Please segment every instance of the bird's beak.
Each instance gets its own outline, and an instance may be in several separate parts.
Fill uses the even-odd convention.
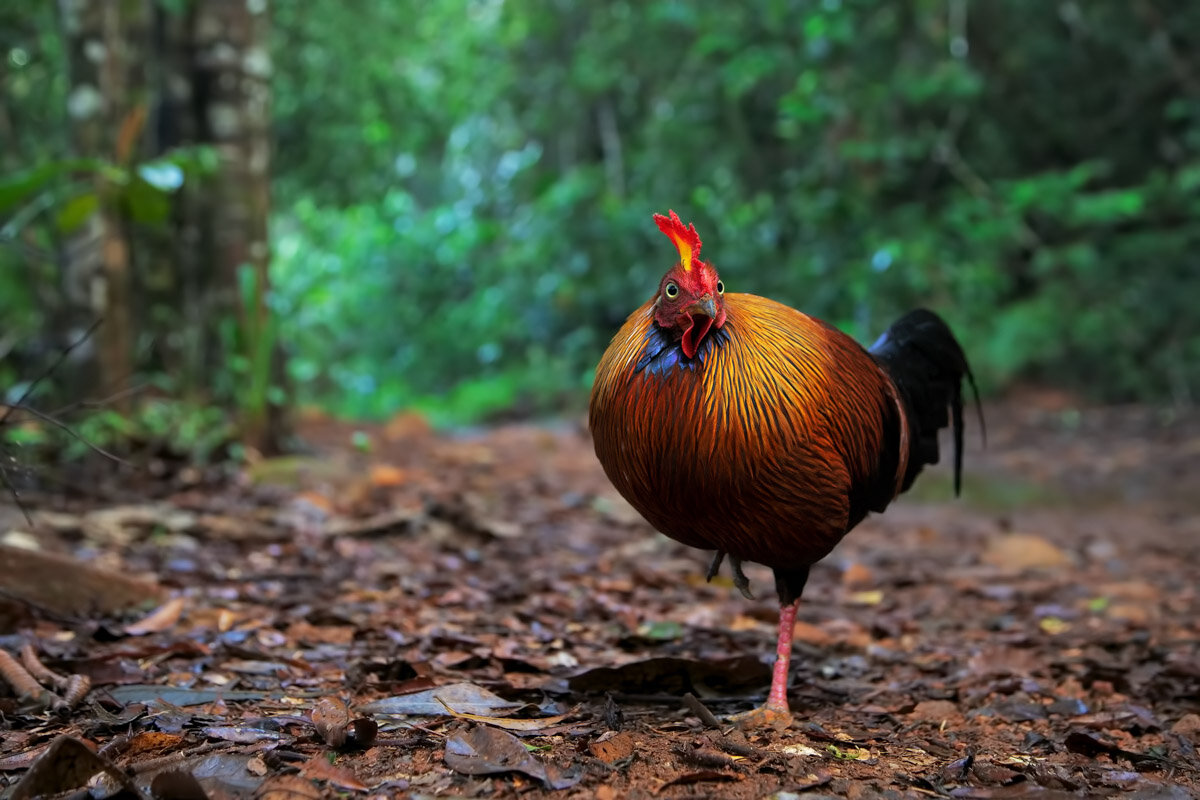
[[[717,312],[715,301],[711,295],[706,295],[683,309],[682,313],[686,315],[688,323],[683,335],[681,343],[683,351],[688,358],[694,358],[701,342],[707,334],[716,320]]]
[[[683,312],[693,316],[701,315],[709,318],[715,320],[717,313],[715,301],[711,295],[706,295],[690,305]]]

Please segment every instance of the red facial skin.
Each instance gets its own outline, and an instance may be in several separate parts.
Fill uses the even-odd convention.
[[[720,329],[726,322],[725,302],[722,292],[718,291],[719,278],[715,269],[709,264],[693,258],[691,270],[684,270],[679,263],[664,275],[656,297],[654,318],[660,327],[676,332],[679,336],[684,354],[689,358],[693,358],[704,338],[713,327]],[[668,296],[668,284],[674,284],[679,291],[673,298]]]

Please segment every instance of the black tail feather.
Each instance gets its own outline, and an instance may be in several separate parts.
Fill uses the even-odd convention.
[[[952,427],[954,443],[954,486],[956,496],[961,490],[964,421],[963,416],[962,380],[967,379],[973,393],[983,439],[986,445],[986,431],[978,389],[962,348],[945,322],[930,310],[918,309],[907,314],[891,326],[869,349],[895,383],[905,403],[910,429],[910,449],[907,468],[901,490],[907,490],[925,465],[939,462],[938,431],[948,425]]]

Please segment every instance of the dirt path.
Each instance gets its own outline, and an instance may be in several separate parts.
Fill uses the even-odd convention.
[[[721,717],[760,702],[766,687],[775,613],[767,571],[749,570],[759,601],[744,601],[726,579],[703,583],[707,556],[655,535],[609,487],[578,428],[508,427],[449,439],[405,417],[354,439],[352,428],[323,421],[306,425],[319,454],[259,464],[240,483],[219,490],[179,484],[163,502],[42,515],[34,536],[16,531],[5,539],[158,581],[164,596],[142,588],[151,606],[173,597],[140,626],[126,627],[145,612],[106,616],[103,592],[72,599],[63,610],[12,603],[0,648],[15,655],[26,644],[63,676],[88,676],[92,690],[70,710],[0,692],[0,784],[67,789],[29,768],[39,755],[46,774],[83,761],[106,782],[166,799],[185,796],[189,774],[209,797],[455,796],[654,797],[1072,797],[1189,798],[1200,792],[1200,420],[1137,409],[1026,413],[1012,406],[991,411],[987,451],[971,446],[964,500],[950,502],[947,469],[937,469],[886,514],[869,519],[814,571],[801,608],[791,696],[798,717],[790,730],[746,733],[702,722],[703,708]],[[90,762],[70,740],[47,750],[59,733],[89,742],[101,752]],[[9,567],[4,592],[15,595],[31,571]]]

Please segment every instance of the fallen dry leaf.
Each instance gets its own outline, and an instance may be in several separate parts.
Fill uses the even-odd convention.
[[[312,780],[322,780],[339,788],[354,791],[364,791],[368,789],[351,770],[331,764],[323,754],[317,754],[300,765],[300,771],[303,776]]]
[[[435,694],[435,698],[454,717],[490,725],[508,730],[525,731],[538,731],[559,724],[570,715],[566,714],[540,718],[509,718],[480,715],[460,712],[454,709],[439,696]]]
[[[126,747],[121,750],[121,760],[132,760],[147,757],[160,756],[176,749],[184,742],[182,735],[160,731],[143,731],[132,737]]]
[[[254,796],[256,800],[321,800],[322,794],[316,785],[310,780],[294,774],[273,775],[263,782]]]
[[[968,446],[963,499],[952,502],[951,465],[933,466],[887,514],[869,516],[812,575],[795,629],[790,698],[798,714],[789,731],[732,731],[723,720],[764,701],[777,616],[767,568],[745,565],[760,599],[745,601],[726,574],[706,585],[708,556],[656,535],[632,508],[604,501],[615,496],[580,425],[510,425],[388,441],[378,425],[349,425],[323,417],[321,430],[298,431],[315,453],[289,480],[209,483],[204,471],[148,490],[167,500],[151,515],[126,509],[88,521],[87,498],[72,497],[59,527],[39,524],[29,541],[45,552],[83,554],[118,574],[157,574],[188,603],[172,626],[129,638],[126,615],[76,597],[71,614],[30,605],[4,649],[29,645],[57,675],[90,677],[94,688],[71,714],[18,714],[14,695],[0,686],[0,785],[21,779],[57,733],[85,731],[107,761],[137,773],[140,788],[164,770],[193,775],[211,798],[519,796],[526,799],[648,797],[673,778],[699,782],[662,789],[661,795],[766,798],[819,793],[1053,798],[1122,796],[1166,800],[1200,797],[1194,697],[1200,692],[1200,502],[1180,478],[1200,473],[1176,445],[1187,438],[1157,415],[1109,424],[1107,415],[1068,434],[1058,418],[1014,424],[1022,409],[1007,407],[988,451]],[[446,743],[478,724],[520,740],[510,756],[533,771],[578,764],[580,782],[561,792],[519,769],[471,776],[448,766]],[[980,563],[990,543],[1007,525],[1042,538],[1067,557],[1054,567],[1010,568]],[[80,596],[97,588],[69,567],[27,576],[41,588],[59,580]],[[317,735],[310,714],[323,697],[346,702]],[[131,795],[97,772],[90,780],[93,793]],[[379,723],[372,747],[349,747],[363,725]],[[352,431],[362,429],[373,449],[348,453]],[[0,502],[0,530],[26,526]],[[4,623],[9,574],[0,571],[0,629]],[[397,472],[370,482],[371,463],[394,465]],[[853,603],[863,591],[884,593],[878,605]],[[706,772],[742,775],[738,784],[704,779]],[[398,714],[362,714],[379,700]],[[1107,459],[1129,445],[1146,457]],[[1183,431],[1199,442],[1200,414]],[[465,684],[466,706],[445,691]],[[823,768],[833,775],[831,788],[817,788]],[[715,724],[695,717],[699,706],[715,715]],[[155,518],[174,526],[155,536]],[[1121,753],[1146,754],[1133,765]]]
[[[92,619],[98,616],[118,613],[160,600],[165,592],[153,583],[107,569],[101,569],[64,555],[0,546],[0,573],[3,577],[4,597],[8,600],[20,602],[64,618]]]
[[[446,764],[457,771],[472,775],[494,774],[510,772],[520,772],[541,781],[550,789],[564,789],[575,785],[581,779],[581,774],[560,772],[555,766],[544,764],[525,748],[518,739],[511,734],[488,726],[476,726],[464,733],[453,736],[446,741],[444,756]]]
[[[138,636],[165,631],[177,624],[185,606],[185,598],[177,597],[170,600],[140,620],[125,627],[125,634],[132,636]]]
[[[126,791],[138,794],[130,777],[110,762],[98,755],[80,740],[66,736],[60,736],[37,759],[9,794],[9,800],[30,800],[34,798],[56,795],[84,788],[96,775],[102,775]]]
[[[664,693],[681,695],[690,691],[700,696],[711,694],[735,694],[741,691],[766,685],[770,683],[770,668],[754,656],[720,660],[702,661],[670,657],[656,657],[616,667],[600,667],[583,672],[568,679],[572,690],[583,692],[622,692],[632,694]]]
[[[310,716],[316,731],[327,744],[336,749],[352,749],[369,747],[375,740],[379,728],[374,721],[365,717],[353,718],[345,701],[332,697],[325,697],[316,702]]]
[[[419,692],[377,700],[360,707],[361,713],[424,716],[450,715],[447,705],[462,713],[483,714],[500,711],[516,711],[522,704],[508,701],[483,688],[467,683],[458,683]]]
[[[208,800],[208,794],[200,783],[190,772],[176,769],[161,772],[154,776],[150,787],[152,796],[157,800]]]

